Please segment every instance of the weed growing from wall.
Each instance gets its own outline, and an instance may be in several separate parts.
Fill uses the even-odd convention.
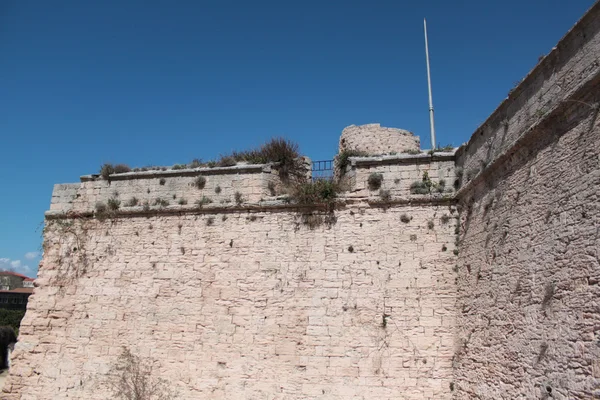
[[[383,181],[383,175],[379,173],[371,173],[368,178],[367,182],[368,184],[369,190],[376,190],[380,189]]]
[[[143,360],[139,357],[132,354],[128,348],[124,347],[121,354],[114,365],[112,365],[109,375],[106,378],[105,383],[111,392],[114,399],[123,400],[174,400],[178,398],[178,394],[171,388],[166,380],[154,377],[153,369],[151,363]]]

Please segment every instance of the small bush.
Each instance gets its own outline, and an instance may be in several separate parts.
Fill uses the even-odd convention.
[[[154,378],[152,363],[143,361],[138,357],[132,354],[127,348],[123,347],[123,350],[116,363],[110,367],[110,371],[106,379],[106,384],[111,392],[114,399],[121,400],[174,400],[179,397],[179,394],[171,389],[166,380]]]
[[[188,164],[188,168],[192,169],[201,167],[202,165],[202,163],[200,159],[194,159]]]
[[[388,202],[391,201],[391,194],[390,190],[382,190],[384,189],[380,190],[379,195],[380,199],[384,202]]]
[[[336,168],[339,169],[341,176],[345,173],[346,169],[350,162],[350,157],[365,157],[370,155],[364,151],[356,150],[345,150],[337,155],[336,160]]]
[[[211,160],[207,162],[207,167],[212,168],[213,168],[217,166],[217,162],[213,160]]]
[[[106,203],[98,202],[95,205],[95,209],[96,213],[101,214],[103,214],[107,212],[108,210]]]
[[[162,187],[163,184],[164,186],[166,182],[165,178],[160,178],[159,183]]]
[[[291,200],[298,204],[308,205],[311,204],[330,204],[334,202],[338,192],[339,188],[333,181],[325,180],[317,180],[315,181],[310,181],[297,184],[293,187],[291,195]]]
[[[150,203],[147,201],[146,200],[143,204],[143,211],[149,211],[150,209]]]
[[[131,169],[128,165],[124,164],[118,164],[114,166],[114,172],[115,174],[126,173],[131,171]]]
[[[453,252],[453,253],[456,257],[457,255],[458,257],[459,251],[458,249],[454,249]]]
[[[433,220],[429,220],[431,221],[428,221],[427,226],[429,230],[433,229],[434,228],[434,224]]]
[[[411,219],[407,214],[402,214],[400,217],[400,221],[404,223],[408,223],[412,220]]]
[[[199,189],[203,189],[205,187],[206,183],[206,178],[203,176],[199,176],[195,179],[194,184],[194,186]]]
[[[180,198],[178,202],[179,205],[186,205],[188,203],[186,199],[184,198]]]
[[[139,200],[135,196],[130,199],[129,199],[125,205],[125,206],[129,207],[133,207],[138,205],[139,204]]]
[[[160,198],[156,198],[153,204],[154,206],[165,207],[169,206],[169,201],[165,199]]]
[[[444,214],[441,218],[441,223],[443,224],[447,224],[449,222],[450,218],[451,217],[447,214]]]
[[[208,217],[206,221],[206,225],[208,226],[212,226],[214,224],[215,218],[211,216],[212,217]]]
[[[101,177],[105,180],[109,180],[110,176],[110,175],[114,173],[114,166],[111,164],[106,163],[101,167],[100,172]]]
[[[121,204],[121,201],[115,198],[112,198],[112,197],[108,199],[107,204],[108,208],[112,211],[115,211],[119,209]]]
[[[222,190],[220,186],[218,184],[215,188],[215,192],[216,194],[220,194]]]
[[[435,150],[437,151],[442,152],[449,152],[454,150],[454,146],[452,144],[448,144],[448,145],[441,147],[437,146],[439,147]]]
[[[172,169],[175,170],[179,170],[186,169],[187,166],[184,164],[177,164],[173,165]]]
[[[425,183],[421,181],[416,181],[411,184],[410,189],[411,194],[428,194],[430,193],[429,189]]]
[[[421,154],[421,151],[417,149],[409,149],[402,151],[402,153],[407,154],[414,155]]]
[[[106,180],[109,180],[110,175],[115,174],[125,173],[131,171],[131,169],[128,165],[124,164],[118,164],[113,166],[112,164],[106,163],[101,167],[100,173],[101,177]]]
[[[383,175],[379,173],[371,173],[368,178],[367,184],[368,183],[369,190],[377,190],[381,187],[383,179]]]
[[[242,194],[238,191],[236,191],[234,195],[234,199],[237,205],[241,205],[242,204],[244,200]]]
[[[196,206],[200,208],[201,208],[205,205],[209,204],[213,202],[212,199],[209,198],[205,196],[203,196],[203,197],[195,202]]]
[[[221,156],[217,163],[217,166],[222,167],[227,167],[234,166],[238,163],[237,162],[232,156]]]
[[[438,183],[438,186],[443,187],[445,187],[446,183],[447,182],[443,179],[440,179]]]

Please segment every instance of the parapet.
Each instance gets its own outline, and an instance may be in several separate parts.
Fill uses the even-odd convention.
[[[411,132],[402,129],[383,127],[378,123],[357,126],[353,125],[346,127],[342,132],[339,144],[339,152],[347,151],[351,150],[363,152],[370,155],[378,155],[398,153],[402,153],[420,150],[420,138]]]

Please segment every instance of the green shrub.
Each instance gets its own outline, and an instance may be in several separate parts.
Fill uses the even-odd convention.
[[[220,194],[222,190],[220,186],[218,184],[215,188],[215,192],[216,194]]]
[[[412,220],[411,219],[407,214],[402,214],[400,217],[400,221],[404,223],[408,223]]]
[[[370,155],[364,151],[356,150],[344,150],[338,154],[336,158],[336,167],[342,175],[345,173],[346,169],[350,162],[350,157],[365,157]]]
[[[200,159],[194,159],[188,164],[188,168],[194,169],[192,168],[198,168],[202,166],[202,163]]]
[[[391,199],[391,194],[390,190],[380,190],[379,195],[382,201],[385,202],[389,202]]]
[[[328,180],[318,180],[314,181],[302,182],[293,187],[291,195],[291,200],[298,204],[305,204],[303,205],[314,204],[333,203],[339,190],[338,185],[332,181]]]
[[[164,186],[166,182],[166,179],[164,178],[160,178],[159,183],[162,187],[163,184]]]
[[[194,184],[194,186],[199,189],[203,189],[205,187],[206,183],[206,178],[203,176],[199,176],[195,179]]]
[[[175,164],[172,168],[173,170],[177,170],[186,169],[187,166],[184,164]]]
[[[153,204],[154,206],[165,207],[169,206],[169,201],[165,199],[160,198],[156,198]]]
[[[188,203],[186,199],[184,198],[180,198],[178,202],[179,205],[186,205]]]
[[[367,184],[368,183],[369,190],[377,190],[381,187],[383,179],[383,175],[380,173],[371,173],[368,178]]]
[[[414,155],[421,154],[421,151],[417,149],[409,149],[402,151],[402,153],[407,154]]]
[[[198,208],[202,208],[204,205],[209,204],[213,202],[212,199],[209,198],[205,196],[203,196],[203,197],[195,202],[195,203]]]
[[[241,205],[242,204],[244,200],[242,194],[238,191],[236,191],[234,195],[234,198],[237,205]]]
[[[119,209],[121,204],[121,201],[113,197],[108,199],[107,204],[108,208],[112,211],[115,211]]]

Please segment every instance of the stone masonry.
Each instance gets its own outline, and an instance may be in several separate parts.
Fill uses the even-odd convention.
[[[345,189],[334,206],[289,204],[275,165],[243,165],[227,168],[156,171],[115,175],[110,182],[86,175],[78,184],[56,185],[44,233],[44,255],[21,329],[2,399],[111,399],[107,381],[123,346],[153,366],[151,378],[162,378],[183,399],[600,399],[600,3],[596,3],[493,113],[464,146],[447,153],[420,154],[418,138],[409,132],[372,125],[346,127],[340,140],[340,150],[361,150],[372,156],[350,158],[341,173]],[[411,194],[411,185],[428,177],[440,190],[430,194]],[[101,215],[94,208],[110,199],[122,201],[119,211]],[[381,187],[375,191],[367,183],[372,173],[381,175]],[[132,197],[149,204],[124,207]],[[201,188],[194,184],[200,175],[207,181]],[[208,197],[212,202],[194,204]]]
[[[420,148],[420,142],[419,137],[414,135],[410,132],[402,129],[382,127],[378,124],[368,124],[357,126],[353,125],[349,126],[344,129],[340,138],[340,151],[349,150],[358,150],[370,155],[378,155],[394,153],[402,153],[408,151],[418,151]]]

